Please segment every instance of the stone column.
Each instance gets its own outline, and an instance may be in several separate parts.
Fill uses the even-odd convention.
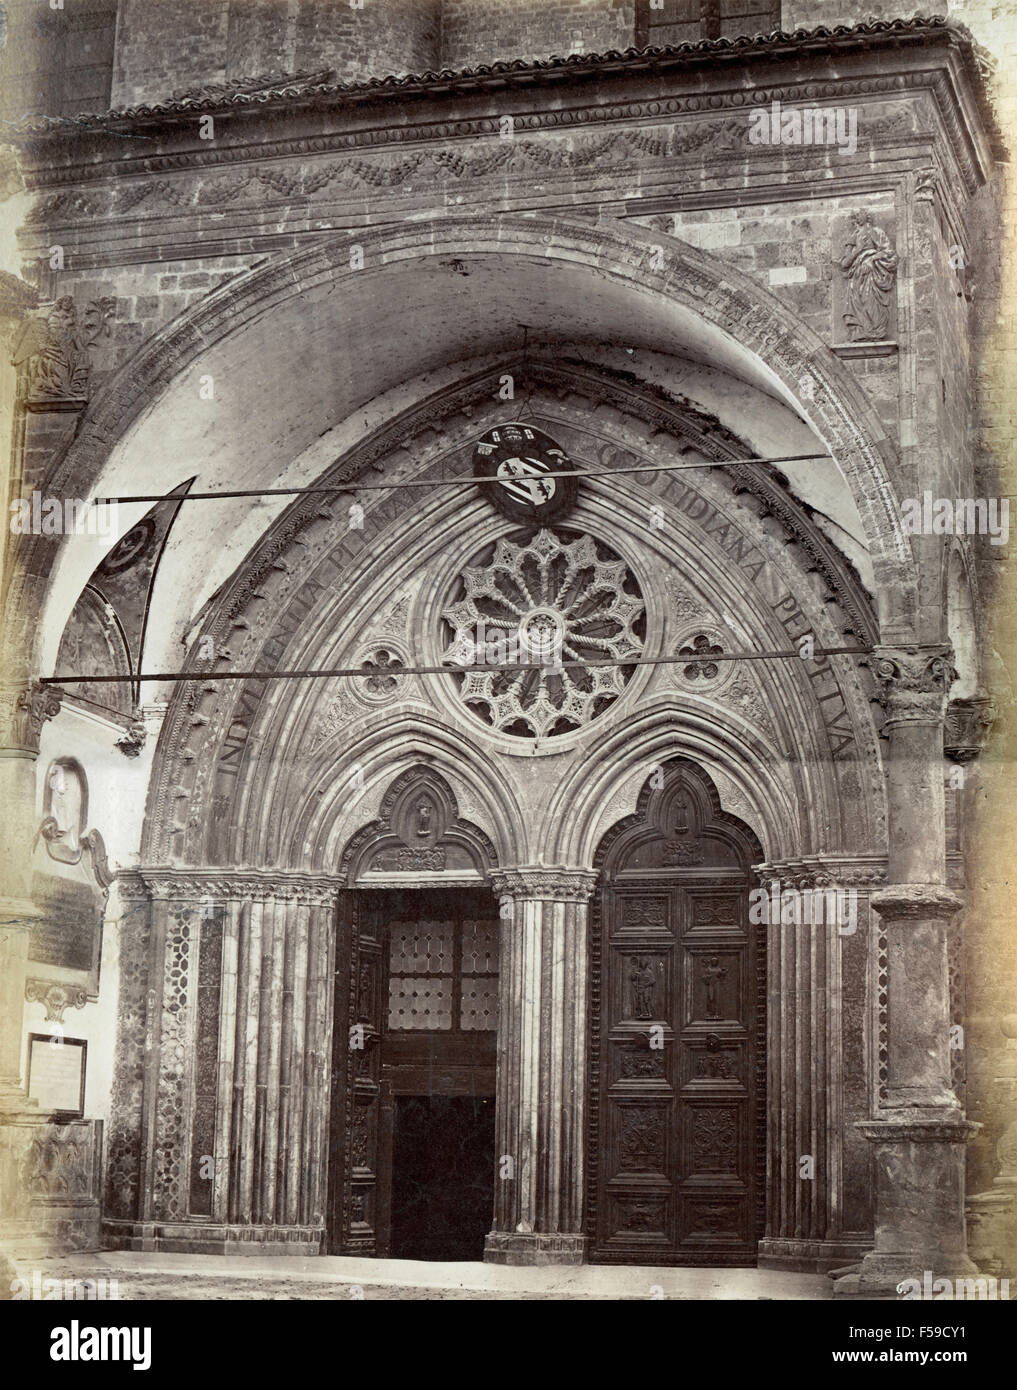
[[[768,894],[767,922],[767,1228],[759,1247],[759,1267],[827,1271],[859,1260],[871,1244],[870,1150],[853,1123],[869,1116],[871,1090],[866,1064],[866,1008],[870,894],[886,882],[885,860],[876,854],[849,856],[829,853],[758,866],[759,884]],[[813,1158],[807,1174],[803,1174],[803,1157]]]
[[[904,1279],[966,1275],[976,1272],[966,1253],[964,1206],[965,1145],[978,1128],[966,1121],[951,1084],[948,924],[962,904],[946,884],[944,788],[942,765],[945,703],[952,676],[949,646],[917,646],[909,648],[876,648],[872,668],[881,685],[887,738],[888,886],[872,896],[871,905],[882,919],[887,943],[887,1075],[885,1096],[859,1128],[876,1150],[875,1244],[858,1269],[835,1286],[839,1297],[897,1298],[897,1285]]]
[[[20,1077],[23,1011],[29,933],[32,921],[41,914],[31,901],[31,868],[33,836],[35,825],[35,770],[42,725],[60,710],[60,692],[36,682],[0,684],[0,913],[0,1113],[16,1113],[27,1104]]]
[[[493,888],[502,900],[501,919],[496,1121],[497,1151],[494,1228],[485,1242],[486,1262],[527,1265],[583,1263],[587,1238],[582,1234],[587,1030],[587,904],[596,882],[596,873],[583,869],[531,866],[504,870],[493,876]]]

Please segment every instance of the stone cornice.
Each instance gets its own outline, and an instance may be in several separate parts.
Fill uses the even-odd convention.
[[[231,870],[224,868],[165,868],[151,867],[121,872],[116,879],[121,900],[151,900],[184,901],[198,905],[204,897],[217,901],[294,901],[310,905],[333,906],[344,883],[337,877],[284,870]]]
[[[515,901],[587,902],[596,886],[598,875],[594,870],[561,866],[529,865],[503,869],[491,874],[492,890],[500,897],[508,896]]]
[[[14,128],[23,137],[73,138],[81,133],[114,130],[125,124],[158,123],[204,114],[249,113],[268,106],[276,112],[312,104],[379,104],[391,100],[403,105],[411,98],[492,90],[501,94],[516,87],[530,90],[536,83],[559,88],[561,81],[633,73],[673,74],[678,71],[716,70],[757,61],[840,58],[850,54],[926,46],[945,41],[960,54],[972,78],[980,83],[982,76],[976,45],[964,30],[937,16],[801,29],[688,43],[534,60],[518,59],[465,69],[387,76],[360,82],[333,82],[324,74],[302,74],[253,91],[248,80],[229,93],[216,88],[203,95],[200,90],[183,98],[75,118],[29,117]]]
[[[434,142],[444,157],[444,177],[461,180],[475,173],[449,145],[462,138],[491,140],[498,166],[509,161],[528,135],[598,128],[601,134],[620,123],[700,115],[745,117],[758,103],[895,99],[930,91],[970,192],[982,181],[998,140],[970,40],[960,30],[938,21],[906,21],[785,35],[526,63],[495,64],[491,69],[376,80],[362,85],[317,83],[297,93],[293,88],[173,102],[69,120],[38,118],[9,135],[22,149],[22,171],[29,187],[39,188],[190,170],[228,169],[230,165]],[[337,177],[312,170],[313,189],[293,186],[292,172],[275,167],[257,171],[268,185],[280,179],[279,202],[316,192]],[[194,192],[194,212],[215,211],[235,194],[220,180],[216,187]],[[715,148],[716,132],[691,128],[693,153]],[[216,113],[216,141],[198,139],[198,116]],[[515,139],[497,139],[506,101],[512,106]],[[385,184],[369,169],[366,188],[375,199]],[[731,70],[755,63],[751,85]],[[144,133],[137,155],[123,136]],[[682,155],[681,141],[666,151],[668,161]],[[569,83],[570,106],[562,107],[562,83]],[[397,118],[388,119],[386,104],[398,105]],[[158,187],[142,193],[134,201],[160,194]],[[186,211],[189,198],[166,211]],[[583,172],[580,151],[571,172]],[[942,55],[930,66],[929,49]],[[416,183],[435,176],[417,172]]]

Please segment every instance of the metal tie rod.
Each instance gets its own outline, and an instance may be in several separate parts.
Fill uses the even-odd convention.
[[[571,660],[558,663],[546,662],[487,664],[468,666],[440,665],[368,668],[359,667],[311,668],[278,671],[260,670],[193,672],[151,672],[123,675],[77,675],[70,673],[39,678],[42,685],[56,685],[66,682],[85,684],[139,683],[147,681],[183,682],[202,682],[244,679],[304,679],[350,677],[371,678],[380,674],[397,678],[414,675],[539,671],[554,673],[564,670],[670,664],[703,665],[725,661],[782,659],[808,660],[837,655],[869,656],[873,649],[865,647],[816,648],[807,658],[797,649],[705,654],[692,654],[622,659]]]
[[[203,492],[193,492],[177,496],[164,494],[144,494],[93,499],[92,506],[167,501],[186,502],[279,496],[327,494],[331,495],[366,490],[450,487],[503,483],[507,480],[494,475],[476,477],[470,476],[446,479],[417,479],[368,482],[351,481],[340,485]],[[833,459],[829,452],[778,457],[707,460],[691,463],[624,466],[618,468],[599,470],[551,471],[533,476],[541,478],[564,478],[585,479],[616,476],[626,474],[690,471],[707,468],[752,465],[772,466],[785,463]]]

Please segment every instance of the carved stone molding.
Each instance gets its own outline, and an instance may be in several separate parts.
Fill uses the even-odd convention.
[[[179,869],[144,868],[120,873],[117,879],[121,899],[129,901],[148,900],[183,901],[197,905],[203,898],[224,901],[293,901],[316,906],[333,906],[343,882],[335,877],[277,870],[266,871],[248,870],[233,872],[226,869]]]
[[[947,705],[944,729],[944,756],[953,763],[966,764],[978,757],[984,750],[997,716],[997,709],[994,701],[988,696],[954,699]]]
[[[871,898],[871,905],[884,920],[927,920],[933,918],[949,919],[963,907],[962,899],[947,886],[934,884],[897,884],[878,890]]]
[[[586,902],[596,887],[598,875],[594,870],[561,866],[519,866],[497,871],[491,877],[492,888],[498,897],[507,896],[516,901],[531,901],[538,900],[568,902]]]
[[[61,708],[62,692],[56,688],[33,681],[29,683],[0,683],[0,749],[22,752],[33,756],[38,754],[42,726],[47,720],[56,716]]]
[[[886,1117],[877,1119],[856,1121],[854,1127],[871,1142],[877,1144],[930,1143],[964,1144],[970,1142],[982,1127],[977,1123],[963,1119],[958,1112],[956,1118],[928,1119]]]
[[[823,854],[815,856],[805,856],[799,859],[769,862],[757,866],[756,872],[765,886],[778,881],[783,886],[798,888],[834,886],[847,886],[862,889],[879,887],[887,882],[886,857],[877,855],[840,856],[835,854]]]
[[[873,652],[872,669],[880,688],[880,701],[886,712],[888,724],[919,723],[935,723],[942,719],[948,690],[956,674],[952,665],[952,648],[948,643],[909,647],[876,647]]]
[[[62,1023],[65,1011],[69,1007],[83,1009],[88,999],[87,992],[83,987],[68,985],[45,979],[30,977],[25,982],[25,1001],[43,1003],[46,1009],[46,1020]]]

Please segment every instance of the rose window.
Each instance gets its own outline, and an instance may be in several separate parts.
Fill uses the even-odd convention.
[[[516,736],[540,739],[586,726],[622,693],[634,669],[625,663],[642,654],[644,605],[636,582],[624,561],[606,546],[590,537],[543,529],[529,538],[501,539],[464,568],[442,613],[446,643],[442,661],[449,665],[475,668],[459,675],[459,698],[494,729]],[[582,663],[599,661],[611,664],[586,666]]]

